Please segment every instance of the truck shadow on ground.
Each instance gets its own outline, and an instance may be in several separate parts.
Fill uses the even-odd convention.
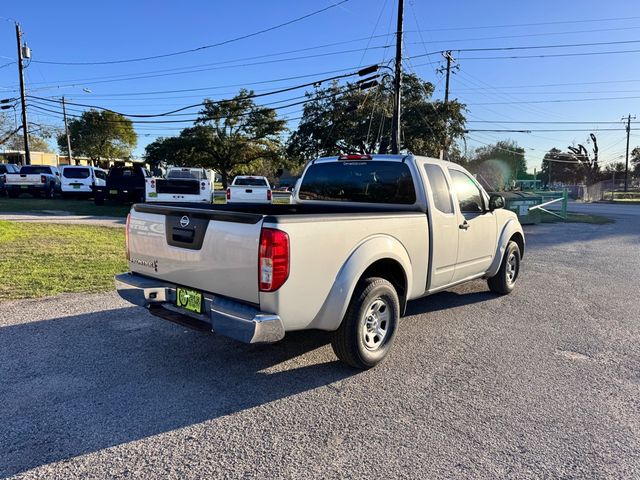
[[[467,284],[454,287],[455,291],[451,290],[443,291],[432,295],[408,302],[407,308],[404,316],[410,316],[430,313],[467,305],[499,299],[498,295],[491,293],[488,289],[485,291],[468,291],[469,288],[485,288],[487,284],[482,281],[475,281]]]
[[[359,373],[336,361],[327,346],[329,335],[321,332],[294,333],[278,344],[266,346],[245,345],[219,336],[194,332],[155,318],[142,309],[133,307],[3,327],[0,330],[0,477],[12,475],[43,465],[213,419],[331,384]]]

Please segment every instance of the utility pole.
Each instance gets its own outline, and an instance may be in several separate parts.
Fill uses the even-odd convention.
[[[445,95],[444,100],[444,105],[446,111],[449,101],[449,93],[450,77],[452,65],[451,63],[455,61],[450,50],[449,50],[442,53],[447,62],[446,71]],[[440,151],[440,159],[444,159],[447,152],[448,154],[448,115],[445,121],[445,136],[442,147]],[[443,69],[439,69],[440,73]]]
[[[68,164],[71,165],[72,163],[72,158],[71,145],[70,136],[67,119],[66,110],[65,98],[66,97],[62,96],[61,101],[62,104],[64,121],[66,138],[67,138],[68,158]]]
[[[626,129],[627,134],[626,145],[626,157],[625,166],[624,187],[624,191],[627,192],[628,190],[628,176],[629,154],[629,146],[631,126],[631,118],[635,119],[637,117],[633,117],[629,114],[627,118],[626,117],[627,122]],[[623,119],[624,121],[624,116]]]
[[[20,26],[16,21],[16,33],[18,53],[18,66],[22,113],[22,126],[24,139],[25,159],[25,164],[30,166],[31,162],[28,133],[27,113],[26,106],[26,100],[23,68],[23,50]]]
[[[398,9],[396,43],[395,73],[394,86],[394,109],[392,123],[392,128],[391,149],[393,154],[398,154],[400,150],[401,140],[400,124],[401,120],[401,98],[402,76],[402,48],[403,24],[404,0],[398,0]]]

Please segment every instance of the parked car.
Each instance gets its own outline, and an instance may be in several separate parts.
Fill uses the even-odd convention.
[[[63,166],[61,172],[61,190],[63,198],[68,198],[74,196],[90,196],[93,192],[93,187],[106,185],[107,172],[101,168],[90,166]]]
[[[272,197],[272,190],[266,177],[262,176],[236,176],[231,185],[227,188],[226,195],[226,199],[227,203],[271,203]]]
[[[22,193],[29,193],[34,197],[38,197],[42,195],[48,198],[53,198],[56,192],[60,192],[60,172],[58,168],[54,166],[42,165],[26,165],[21,167],[18,173],[9,173],[5,174],[5,187],[10,198],[16,198]]]
[[[0,163],[0,195],[6,195],[6,190],[5,186],[6,178],[5,174],[9,173],[10,174],[19,173],[19,169],[18,165],[9,163],[9,164]]]
[[[169,168],[164,178],[152,177],[146,179],[145,184],[146,188],[145,193],[145,201],[150,202],[199,202],[212,203],[213,184],[215,180],[215,172],[212,170],[206,170],[202,168],[176,167]]]
[[[496,194],[490,196],[464,168],[454,163],[410,155],[348,155],[317,159],[307,165],[295,191],[295,205],[134,205],[127,219],[127,253],[130,272],[116,276],[117,291],[124,299],[147,308],[156,316],[251,343],[279,341],[288,331],[314,329],[332,331],[332,347],[338,358],[357,368],[370,368],[386,357],[395,339],[399,319],[410,300],[429,295],[473,279],[485,278],[492,293],[509,294],[516,285],[525,248],[524,233],[515,213],[504,209],[504,198]]]
[[[110,169],[107,176],[105,185],[101,186],[97,185],[93,187],[94,195],[94,201],[96,205],[102,205],[107,200],[111,200],[119,202],[145,202],[145,180],[150,177],[150,173],[142,165],[134,165],[132,166],[115,166]]]

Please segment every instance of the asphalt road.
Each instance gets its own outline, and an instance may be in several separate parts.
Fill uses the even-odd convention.
[[[640,478],[640,209],[614,214],[618,221],[610,225],[540,225],[527,228],[528,245],[520,283],[512,296],[496,297],[479,281],[410,304],[390,359],[367,373],[350,370],[334,360],[326,334],[298,333],[273,346],[247,346],[220,337],[193,332],[155,318],[119,300],[115,294],[81,295],[0,304],[0,477],[49,478],[431,478]]]

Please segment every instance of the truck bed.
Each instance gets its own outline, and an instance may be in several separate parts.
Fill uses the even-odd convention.
[[[287,217],[297,215],[342,215],[416,212],[421,210],[417,207],[392,205],[364,205],[360,206],[350,205],[287,204],[212,204],[157,202],[152,205],[146,204],[136,204],[132,207],[137,211],[149,213],[165,214],[192,213],[197,216],[213,218],[217,216],[220,221],[226,218],[230,221],[238,221],[243,219],[247,222],[253,220],[252,224],[262,219],[268,222],[273,222],[279,217]]]

